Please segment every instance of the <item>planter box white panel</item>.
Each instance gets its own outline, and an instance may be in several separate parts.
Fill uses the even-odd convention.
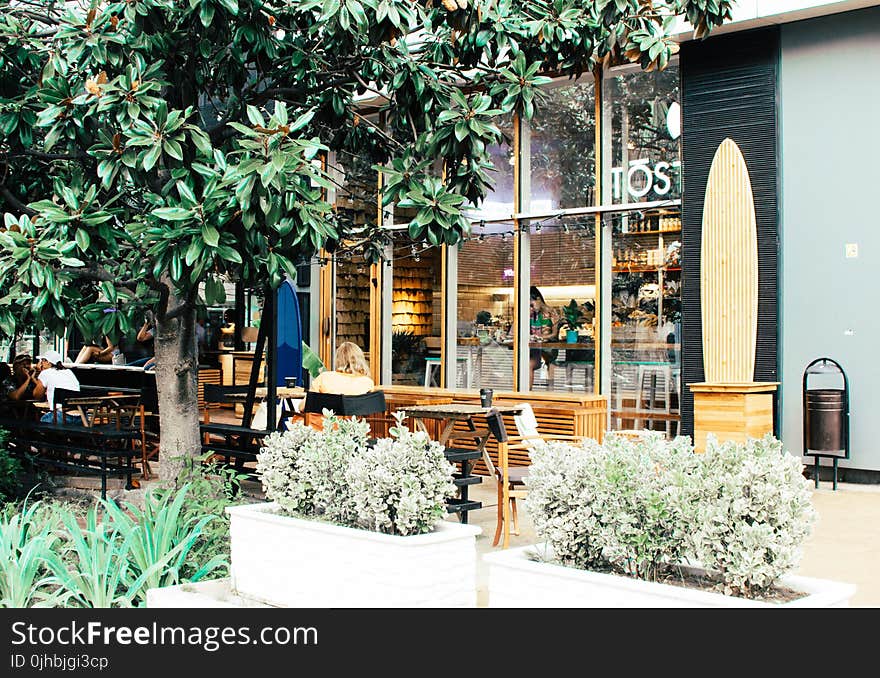
[[[227,508],[230,520],[232,590],[242,597],[282,607],[476,607],[476,537],[481,531],[479,527],[442,521],[432,533],[401,537],[281,515],[276,504],[262,503]]]
[[[265,604],[243,598],[234,594],[231,587],[231,581],[227,578],[219,579],[159,588],[147,589],[147,608],[234,608],[253,607],[268,608]]]
[[[543,554],[543,547],[526,546],[485,555],[484,559],[488,566],[488,607],[555,607],[562,608],[613,607],[618,608],[641,607],[847,607],[857,588],[851,584],[798,576],[782,577],[781,585],[809,595],[786,603],[777,603],[752,600],[674,585],[650,582],[609,574],[597,573],[529,559],[527,553],[536,551]]]

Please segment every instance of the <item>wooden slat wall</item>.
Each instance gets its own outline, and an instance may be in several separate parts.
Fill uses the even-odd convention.
[[[748,166],[756,214],[758,250],[758,311],[755,365],[753,379],[760,382],[778,382],[777,349],[778,284],[778,207],[777,80],[779,64],[779,28],[774,27],[715,36],[710,40],[683,43],[680,54],[683,128],[682,139],[683,204],[682,261],[682,434],[693,434],[693,394],[684,384],[704,382],[700,298],[702,213],[708,176],[715,150],[729,136],[738,144]]]
[[[702,224],[701,263],[701,304],[704,372],[706,382],[737,383],[752,382],[754,371],[758,300],[758,266],[756,225],[753,195],[748,170],[741,152],[733,140],[726,137],[715,153],[707,182]]]

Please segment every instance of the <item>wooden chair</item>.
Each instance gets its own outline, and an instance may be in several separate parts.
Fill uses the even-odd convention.
[[[511,450],[522,450],[529,454],[536,443],[555,440],[567,442],[577,442],[586,438],[582,436],[562,435],[547,435],[539,432],[537,419],[530,403],[518,403],[517,407],[521,408],[520,413],[513,415],[518,434],[518,441],[511,443],[500,413],[495,410],[486,415],[490,430],[498,441],[498,466],[494,466],[488,454],[484,449],[483,460],[491,474],[495,477],[498,490],[498,515],[493,546],[497,546],[503,533],[503,541],[502,548],[508,548],[512,522],[514,535],[519,535],[518,517],[516,499],[526,499],[528,492],[526,481],[530,466],[509,466],[509,454]]]

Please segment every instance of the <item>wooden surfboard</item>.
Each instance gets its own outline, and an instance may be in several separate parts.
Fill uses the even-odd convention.
[[[701,296],[704,381],[711,383],[744,383],[753,381],[757,332],[758,282],[757,230],[753,194],[747,167],[741,151],[732,139],[728,138],[721,143],[714,157],[708,178],[703,212],[701,254]]]

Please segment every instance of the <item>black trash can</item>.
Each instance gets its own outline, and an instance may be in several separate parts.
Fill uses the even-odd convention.
[[[844,371],[840,364],[829,358],[819,358],[810,363],[804,371],[803,380],[803,440],[804,456],[815,456],[815,486],[819,487],[819,461],[821,457],[833,458],[834,488],[837,489],[837,479],[838,459],[849,459],[849,410],[848,381]],[[809,388],[808,376],[822,374],[833,374],[839,376],[842,382],[842,388]]]

